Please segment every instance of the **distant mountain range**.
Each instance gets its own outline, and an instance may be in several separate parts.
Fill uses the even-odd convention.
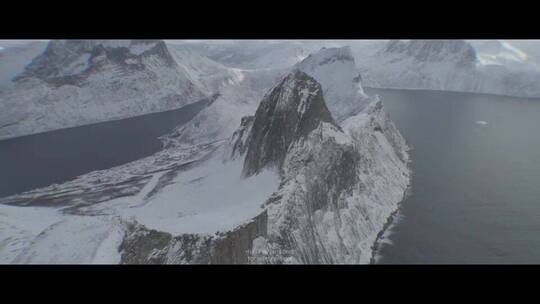
[[[540,97],[540,72],[534,68],[532,64],[516,63],[508,58],[519,59],[519,51],[514,50],[513,55],[508,52],[490,56],[483,52],[480,56],[470,43],[463,40],[419,40],[401,41],[395,40],[389,42],[372,55],[363,57],[359,63],[366,86],[384,88],[417,89],[440,90],[484,93],[523,97]]]

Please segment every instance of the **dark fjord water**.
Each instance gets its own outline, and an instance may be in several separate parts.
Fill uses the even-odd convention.
[[[66,181],[88,172],[106,169],[133,161],[150,155],[160,150],[162,146],[158,137],[171,131],[176,127],[189,121],[200,111],[211,102],[211,99],[205,99],[176,110],[150,114],[131,118],[53,131],[10,139],[0,141],[0,197],[6,196]]]
[[[540,99],[527,99],[476,94],[428,91],[391,90],[385,89],[366,89],[369,94],[378,93],[397,126],[412,148],[411,152],[413,173],[411,194],[401,205],[397,218],[388,235],[388,242],[382,241],[378,253],[378,263],[540,263]]]

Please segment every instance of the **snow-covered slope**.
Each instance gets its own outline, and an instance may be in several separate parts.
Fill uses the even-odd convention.
[[[192,43],[171,44],[171,49],[181,52],[195,52],[211,58],[224,64],[235,67],[230,69],[239,75],[236,81],[229,86],[221,88],[215,101],[208,107],[203,110],[191,121],[162,138],[165,146],[182,145],[190,145],[210,142],[225,139],[231,136],[240,123],[242,117],[254,113],[265,92],[270,88],[294,66],[308,56],[306,44],[315,49],[315,43],[268,41],[238,41],[240,42]],[[334,72],[345,72],[345,70],[341,71],[334,68]]]
[[[37,41],[12,45],[0,49],[0,91],[6,89],[4,88],[12,84],[12,79],[16,76],[23,72],[24,68],[37,56],[43,52],[47,44],[48,43]]]
[[[14,86],[0,95],[0,138],[4,138],[116,119],[179,108],[183,106],[209,96],[224,86],[239,80],[240,74],[219,64],[191,53],[171,52],[163,41],[109,40],[69,40],[67,41],[51,41],[43,53],[34,59],[17,78]]]
[[[202,111],[190,122],[162,138],[166,145],[191,145],[197,143],[209,142],[227,138],[233,134],[239,124],[242,117],[253,113],[267,90],[291,70],[297,70],[305,72],[321,84],[325,101],[333,116],[339,121],[363,109],[371,100],[363,91],[361,83],[361,77],[357,68],[350,47],[345,46],[338,48],[328,48],[324,47],[307,56],[302,60],[291,67],[284,69],[280,68],[266,69],[234,69],[242,75],[241,80],[219,91],[219,96],[213,104]]]
[[[155,155],[115,168],[86,174],[72,181],[0,199],[0,215],[5,214],[11,219],[0,234],[0,254],[5,262],[16,263],[260,263],[368,263],[376,237],[403,196],[409,181],[407,146],[384,110],[381,102],[375,99],[362,110],[338,123],[325,103],[324,88],[317,80],[299,69],[294,69],[276,83],[264,96],[253,116],[241,118],[240,126],[229,139],[189,144],[171,145]],[[33,226],[28,223],[41,215],[43,219],[43,225]]]
[[[360,111],[370,101],[367,95],[363,91],[361,82],[362,78],[358,69],[356,66],[354,57],[350,47],[347,46],[338,48],[326,48],[324,47],[317,52],[310,55],[294,67],[309,75],[322,85],[323,92],[325,101],[333,116],[339,121],[355,112]]]
[[[242,81],[244,76],[241,70],[226,67],[219,63],[185,48],[175,48],[168,45],[168,49],[178,65],[186,74],[190,76],[190,80],[205,91],[215,93],[228,86],[236,84]]]
[[[371,255],[371,246],[390,215],[402,198],[409,181],[407,163],[408,159],[405,142],[384,111],[380,101],[374,101],[360,113],[348,118],[339,125],[332,118],[324,102],[321,85],[308,75],[298,70],[288,76],[265,97],[255,115],[248,136],[240,136],[245,126],[240,129],[233,147],[248,147],[244,149],[232,149],[232,158],[236,159],[245,150],[244,175],[256,174],[261,169],[276,168],[281,177],[280,187],[267,201],[264,206],[267,217],[267,233],[255,239],[250,258],[254,263],[367,263]],[[294,115],[299,119],[290,119]]]
[[[364,57],[359,63],[364,79],[364,85],[372,87],[391,88],[440,90],[486,93],[526,97],[540,97],[540,73],[533,71],[511,69],[506,65],[502,65],[486,60],[486,56],[478,56],[475,50],[468,42],[461,40],[416,40],[402,41],[394,40],[389,42],[380,50],[373,55]]]
[[[278,188],[279,176],[273,172],[267,171],[248,179],[241,178],[242,160],[223,162],[224,145],[222,141],[212,144],[166,149],[152,156],[122,166],[83,175],[72,181],[0,199],[0,257],[2,263],[148,263],[159,258],[160,263],[168,262],[159,255],[159,243],[161,239],[153,234],[183,238],[192,236],[212,242],[222,238],[230,231],[252,222],[261,212],[260,206],[269,195]],[[182,250],[173,246],[172,255]]]
[[[177,128],[172,133],[162,137],[165,146],[182,146],[212,142],[218,140],[224,140],[231,136],[238,126],[242,117],[254,113],[260,101],[266,90],[274,84],[274,83],[283,72],[283,70],[245,70],[235,69],[241,76],[239,81],[233,84],[220,89],[213,103],[201,111],[189,122],[182,126]]]
[[[231,41],[188,43],[180,43],[178,47],[192,50],[209,58],[230,67],[246,69],[280,69],[289,68],[298,62],[302,60],[311,53],[316,51],[324,46],[339,46],[343,45],[330,41],[310,41],[292,40],[288,41],[272,40],[239,40],[237,41]]]

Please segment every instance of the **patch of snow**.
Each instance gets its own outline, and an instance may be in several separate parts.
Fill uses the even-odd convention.
[[[77,59],[70,63],[70,65],[65,68],[65,75],[74,75],[79,74],[86,70],[88,66],[88,61],[91,55],[87,53],[85,53],[78,57]]]
[[[119,250],[119,248],[122,242],[125,232],[118,219],[114,219],[110,224],[109,234],[101,243],[97,249],[91,262],[93,264],[119,264],[121,261],[121,256]]]
[[[27,65],[38,55],[45,49],[47,43],[41,42],[26,43],[28,44],[4,47],[0,57],[0,88],[2,88],[13,84],[12,79],[23,71],[25,66]]]
[[[109,217],[97,216],[83,216],[63,215],[57,208],[37,207],[19,207],[0,204],[0,263],[31,263],[55,263],[59,264],[68,263],[119,263],[118,247],[123,236],[119,223]]]
[[[240,124],[241,117],[254,114],[261,99],[266,90],[272,85],[279,75],[276,71],[270,70],[258,70],[256,71],[242,71],[242,81],[233,85],[226,86],[220,90],[218,98],[209,106],[201,111],[188,123],[178,128],[170,134],[162,138],[166,145],[190,145],[211,142],[226,139],[231,136]]]
[[[124,212],[125,216],[133,217],[139,222],[150,228],[175,234],[190,233],[212,234],[218,231],[225,231],[230,230],[242,223],[250,220],[262,211],[261,206],[269,195],[276,190],[279,183],[279,177],[275,172],[265,171],[255,176],[245,179],[241,177],[243,161],[239,160],[224,162],[218,156],[190,170],[180,173],[174,180],[171,185],[165,187],[142,207],[130,209]]]
[[[56,264],[87,264],[92,262],[96,254],[104,241],[110,242],[108,239],[110,235],[111,227],[112,222],[109,217],[95,216],[66,216],[58,223],[51,225],[36,237],[32,241],[31,245],[27,246],[12,262],[16,264],[47,264],[51,263]],[[106,244],[101,250],[99,260],[106,260],[105,251],[110,255],[112,250],[104,250],[111,247]]]
[[[154,43],[131,43],[130,47],[129,48],[131,53],[137,55],[139,55],[151,49],[156,46],[156,45],[155,41]]]
[[[517,61],[521,61],[522,62],[527,60],[529,55],[522,50],[518,48],[506,41],[501,41],[501,44],[505,49],[510,51],[514,54]]]
[[[477,56],[479,66],[480,65],[498,65],[502,66],[503,64],[497,61],[497,56],[495,55],[489,54],[485,54],[479,53]]]
[[[326,138],[333,138],[336,142],[337,143],[341,145],[351,145],[352,143],[350,136],[339,130],[334,126],[330,124],[325,122],[321,122],[319,126],[319,130],[313,131],[316,132],[320,132],[321,136],[325,137]]]
[[[317,52],[307,57],[302,62],[298,63],[295,67],[309,75],[321,84],[325,101],[328,108],[334,117],[338,121],[347,116],[353,111],[358,111],[369,102],[369,98],[364,92],[360,81],[358,78],[360,73],[356,66],[354,57],[349,46],[338,48],[323,48]]]
[[[297,112],[301,118],[303,116],[305,111],[307,107],[307,101],[309,97],[317,94],[318,90],[313,92],[309,92],[311,91],[307,88],[305,88],[300,91],[300,101],[298,105]]]
[[[61,221],[63,216],[54,208],[36,207],[28,207],[24,208],[0,204],[0,264],[11,263],[25,248],[31,244],[34,239],[48,227]]]

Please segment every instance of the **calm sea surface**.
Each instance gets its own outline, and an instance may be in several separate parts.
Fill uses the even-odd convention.
[[[127,163],[150,155],[160,150],[162,146],[158,137],[171,131],[176,127],[189,121],[208,104],[209,100],[203,100],[176,110],[151,114],[125,119],[47,132],[0,141],[0,197],[15,194],[45,186],[66,181],[88,172],[105,169]]]
[[[390,115],[412,148],[412,193],[402,204],[396,220],[386,239],[380,246],[378,263],[540,263],[540,99],[528,99],[478,94],[426,91],[367,89],[368,94],[379,94]]]

